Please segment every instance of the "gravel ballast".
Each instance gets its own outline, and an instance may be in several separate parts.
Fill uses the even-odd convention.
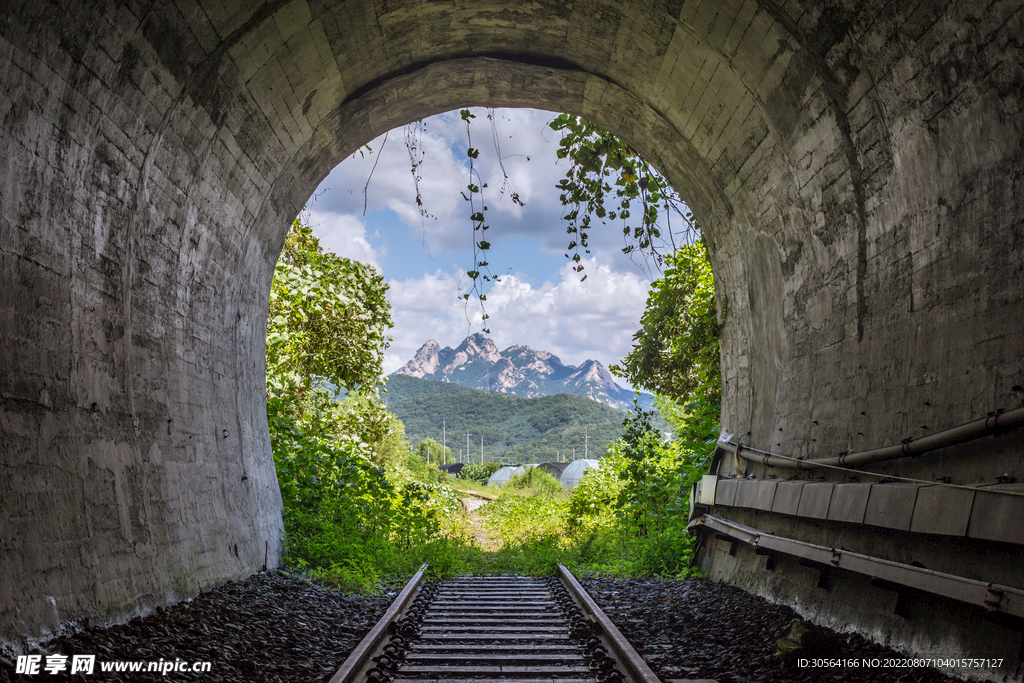
[[[860,667],[800,668],[797,663],[784,665],[776,653],[776,639],[797,615],[792,609],[767,602],[736,587],[704,580],[630,579],[581,578],[581,583],[663,682],[679,679],[712,679],[721,683],[770,682],[774,683],[834,681],[849,682],[877,682],[952,683],[958,680],[931,669],[864,668]],[[849,659],[903,659],[907,656],[873,643],[857,635],[841,634],[826,629],[814,628],[819,641],[824,641],[816,654],[804,653],[806,658]]]
[[[241,582],[230,583],[186,601],[119,626],[86,628],[75,634],[54,639],[43,645],[44,664],[46,654],[96,654],[97,664],[93,675],[69,677],[65,675],[14,676],[6,664],[0,667],[0,681],[173,681],[301,683],[327,681],[394,599],[400,584],[377,596],[361,596],[322,586],[282,572],[263,572]],[[801,668],[795,664],[784,665],[776,654],[776,638],[797,615],[790,608],[775,605],[735,587],[702,580],[580,578],[581,583],[665,683],[687,679],[712,679],[722,683],[811,681],[940,683],[958,680],[929,669],[857,668]],[[827,643],[823,655],[832,658],[901,658],[900,654],[855,635],[842,635],[821,628],[818,633]],[[100,673],[99,662],[126,661],[211,662],[210,672]]]
[[[274,571],[259,573],[244,581],[230,583],[183,602],[118,626],[87,628],[71,636],[58,637],[43,645],[44,654],[96,654],[98,663],[92,676],[49,675],[44,671],[34,676],[15,676],[5,667],[0,667],[0,681],[55,681],[59,680],[144,682],[193,681],[233,683],[306,683],[327,681],[396,597],[393,589],[376,596],[361,596],[314,584],[296,576]],[[173,661],[179,659],[189,663],[210,662],[210,672],[128,673],[100,673],[100,662],[127,661]]]

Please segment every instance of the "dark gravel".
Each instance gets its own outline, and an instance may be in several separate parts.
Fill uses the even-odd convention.
[[[92,676],[13,676],[0,660],[0,681],[170,681],[307,683],[327,680],[389,606],[401,584],[373,597],[356,595],[309,583],[302,578],[280,572],[264,572],[119,626],[87,628],[74,635],[57,638],[44,645],[44,653],[97,654],[97,661],[156,661],[161,660],[210,661],[213,667],[209,673],[101,673],[98,666]],[[665,683],[680,679],[714,679],[721,683],[813,681],[946,683],[958,680],[929,669],[802,668],[782,663],[776,653],[775,639],[797,615],[789,608],[775,605],[732,586],[697,579],[683,580],[640,579],[624,580],[580,577],[581,582]],[[826,644],[817,656],[871,658],[901,657],[899,653],[856,636],[820,630]]]
[[[69,678],[57,675],[15,676],[0,665],[0,681],[80,680],[85,681],[169,681],[309,683],[328,680],[395,598],[394,589],[373,597],[356,595],[310,583],[302,578],[279,572],[263,572],[241,582],[230,583],[173,606],[117,626],[87,628],[75,635],[56,638],[43,646],[46,653],[97,655],[96,671],[90,676]],[[177,658],[191,662],[210,661],[213,667],[206,673],[99,673],[99,661],[165,661]]]
[[[776,652],[775,640],[797,615],[790,608],[771,604],[738,588],[701,579],[677,580],[647,579],[622,580],[581,577],[580,582],[664,682],[676,679],[714,679],[721,683],[743,683],[749,681],[770,681],[774,683],[805,681],[951,683],[958,680],[931,669],[839,668],[817,669],[783,664]],[[855,635],[845,635],[819,628],[816,635],[824,644],[816,655],[825,658],[881,658],[906,656]]]

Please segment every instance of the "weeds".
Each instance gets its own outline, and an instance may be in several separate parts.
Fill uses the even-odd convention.
[[[527,472],[511,480],[497,500],[479,509],[488,530],[500,535],[505,543],[482,570],[540,574],[551,573],[559,561],[577,571],[623,576],[655,575],[681,578],[696,573],[690,566],[693,551],[687,530],[689,488],[701,471],[703,461],[671,443],[664,444],[650,425],[649,415],[639,412],[628,422],[625,437],[613,444],[597,468],[591,468],[570,494],[552,492],[544,481],[554,479],[542,472]]]

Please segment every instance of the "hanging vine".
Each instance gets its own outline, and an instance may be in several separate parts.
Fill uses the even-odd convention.
[[[491,333],[486,322],[490,317],[486,310],[485,304],[487,297],[482,283],[491,282],[500,282],[500,278],[492,274],[486,256],[491,246],[486,237],[486,232],[489,228],[485,221],[485,213],[489,207],[484,203],[483,190],[488,185],[481,180],[473,162],[479,157],[480,150],[472,146],[471,120],[477,117],[467,109],[459,111],[465,126],[467,139],[468,181],[465,191],[461,192],[463,199],[469,203],[470,215],[473,268],[465,273],[471,282],[470,291],[462,294],[463,298],[467,303],[467,322],[469,322],[468,303],[471,297],[475,296],[480,304],[484,333]],[[477,210],[477,199],[478,194],[480,210]],[[518,202],[518,194],[514,198]]]
[[[666,256],[699,238],[700,232],[692,215],[681,198],[660,173],[641,157],[629,144],[595,124],[579,116],[560,114],[548,123],[549,128],[562,134],[556,156],[569,162],[565,175],[557,184],[568,240],[565,255],[582,282],[586,280],[584,257],[590,254],[590,236],[594,228],[612,221],[621,221],[623,252],[633,259],[640,257],[644,263],[637,263],[653,278],[655,270],[660,272]],[[469,323],[468,302],[475,297],[479,301],[484,332],[489,334],[486,284],[501,281],[490,269],[487,212],[489,208],[483,196],[488,184],[482,180],[476,164],[481,150],[473,146],[472,121],[477,117],[468,108],[460,111],[467,141],[468,181],[460,196],[469,204],[472,264],[465,274],[469,281],[468,291],[459,291],[466,304],[466,318]],[[423,245],[429,254],[425,226],[426,218],[437,218],[426,211],[420,185],[426,152],[423,146],[426,123],[420,120],[405,126],[404,134],[421,222]],[[525,206],[504,167],[494,109],[487,108],[491,137],[502,181],[498,197],[508,196],[515,205]]]
[[[570,239],[565,256],[575,264],[573,268],[578,274],[584,270],[581,254],[590,254],[589,239],[594,217],[603,222],[622,220],[623,254],[642,256],[650,274],[650,264],[660,270],[664,258],[663,251],[677,252],[676,234],[671,223],[673,212],[681,220],[687,243],[700,235],[691,214],[683,201],[666,180],[627,143],[595,124],[577,116],[561,114],[549,123],[550,128],[563,134],[557,154],[560,159],[568,159],[571,163],[564,177],[558,184],[561,204],[567,211],[562,215]],[[640,214],[639,222],[631,213],[634,202],[639,203]],[[659,222],[663,214],[666,222],[664,233]]]
[[[425,208],[419,183],[422,179],[421,170],[426,154],[422,143],[423,137],[426,132],[426,123],[421,119],[404,126],[404,140],[410,163],[410,170],[414,183],[417,209],[420,215],[421,223],[421,243],[429,256],[429,246],[426,239],[425,220],[429,218],[435,218]]]

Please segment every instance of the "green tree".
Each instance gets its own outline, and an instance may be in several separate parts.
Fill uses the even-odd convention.
[[[429,462],[437,464],[442,464],[451,458],[451,447],[444,447],[444,451],[442,454],[442,445],[435,440],[430,438],[425,438],[418,443],[416,447],[416,454],[425,462]]]
[[[288,233],[271,288],[268,317],[267,346],[268,375],[295,377],[300,392],[325,381],[348,390],[375,384],[381,375],[383,355],[391,340],[388,330],[392,325],[389,302],[386,297],[388,286],[373,267],[323,251],[309,227],[296,220]]]
[[[482,483],[486,483],[491,476],[503,466],[499,462],[489,461],[482,464],[472,463],[466,464],[460,472],[459,476],[461,479],[475,481]]]
[[[451,534],[462,508],[452,490],[436,484],[443,475],[433,466],[425,466],[410,452],[403,425],[379,400],[377,387],[391,319],[384,281],[371,267],[324,252],[309,228],[296,221],[289,233],[272,284],[268,329],[267,402],[271,444],[284,506],[285,548],[290,563],[349,586],[369,586],[383,574],[409,573],[430,554],[432,566],[441,566],[461,542]],[[342,401],[336,401],[339,386],[348,390]]]
[[[640,327],[634,335],[633,348],[621,363],[610,366],[610,371],[637,386],[651,390],[658,396],[657,405],[676,432],[676,439],[696,452],[702,451],[708,439],[717,437],[721,398],[721,376],[718,337],[719,330],[712,273],[705,244],[702,240],[682,247],[674,254],[666,257],[662,278],[652,283]]]

